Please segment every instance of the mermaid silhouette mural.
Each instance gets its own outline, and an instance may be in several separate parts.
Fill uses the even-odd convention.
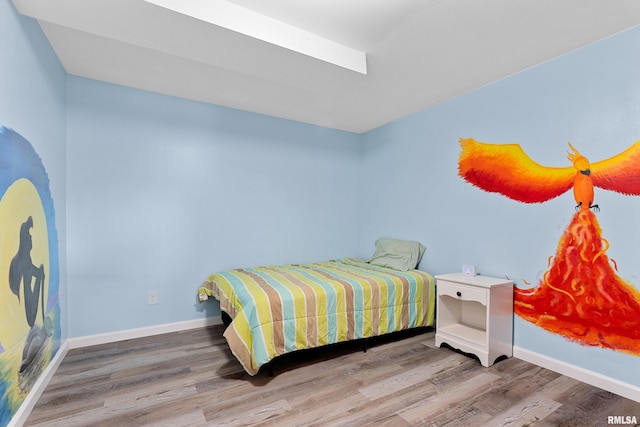
[[[7,425],[11,420],[60,347],[59,265],[58,260],[58,244],[55,223],[55,213],[47,175],[41,159],[27,140],[11,129],[0,127],[0,397],[0,425]]]
[[[22,284],[26,319],[30,329],[24,348],[20,371],[25,371],[45,343],[46,335],[44,311],[45,289],[44,282],[45,276],[43,263],[38,268],[32,263],[31,252],[33,246],[30,230],[33,226],[33,220],[30,215],[25,222],[21,224],[19,234],[19,244],[18,251],[11,261],[9,271],[9,284],[12,292],[20,299],[20,290]],[[35,324],[39,303],[42,303],[42,326]]]
[[[606,254],[610,244],[603,237],[595,213],[601,209],[594,201],[594,186],[627,195],[640,195],[640,140],[621,153],[608,159],[592,163],[569,143],[568,157],[571,167],[546,167],[535,162],[516,144],[486,144],[470,138],[462,138],[460,144],[462,149],[458,163],[459,176],[475,186],[489,192],[495,192],[517,201],[527,203],[542,203],[573,189],[576,211],[567,229],[561,236],[555,255],[549,257],[547,270],[537,286],[526,288],[515,287],[514,312],[523,319],[549,331],[586,346],[597,346],[640,355],[640,293],[634,286],[618,276],[616,262]]]

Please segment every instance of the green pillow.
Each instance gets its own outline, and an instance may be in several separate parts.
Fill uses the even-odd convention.
[[[369,263],[402,271],[406,271],[415,269],[420,261],[426,248],[418,242],[401,240],[386,238],[379,238],[375,244],[376,249],[372,257],[370,258]]]

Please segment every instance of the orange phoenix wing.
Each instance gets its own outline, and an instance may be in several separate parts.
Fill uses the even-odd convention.
[[[502,145],[481,143],[471,138],[461,138],[460,142],[462,149],[458,164],[460,176],[470,183],[486,191],[500,193],[512,199],[526,203],[541,203],[563,194],[572,187],[576,170],[572,167],[566,167],[560,168],[543,166],[531,160],[518,144],[506,144]]]
[[[596,162],[591,164],[591,178],[595,186],[608,190],[628,195],[640,195],[640,140],[626,150],[608,159]]]

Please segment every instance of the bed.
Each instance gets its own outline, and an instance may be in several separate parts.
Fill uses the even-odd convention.
[[[261,367],[278,356],[298,350],[318,347],[350,340],[372,337],[411,328],[433,326],[435,306],[435,280],[430,273],[415,269],[425,249],[420,245],[421,251],[406,263],[393,254],[375,258],[379,249],[369,261],[352,258],[343,258],[314,263],[245,268],[223,271],[209,276],[197,293],[201,302],[213,297],[219,301],[221,310],[230,317],[231,321],[224,333],[230,349],[248,374],[255,375]],[[375,245],[382,247],[379,239]]]

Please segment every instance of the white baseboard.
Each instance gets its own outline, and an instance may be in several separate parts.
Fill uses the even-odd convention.
[[[513,356],[520,359],[551,370],[586,383],[600,388],[635,401],[640,403],[640,387],[635,386],[603,375],[598,373],[575,366],[561,361],[514,345],[513,350]]]
[[[12,418],[8,425],[10,427],[15,427],[22,426],[26,421],[31,411],[35,406],[39,398],[56,371],[69,350],[68,342],[63,342],[58,351],[45,370],[40,376],[25,399]]]
[[[162,334],[200,328],[222,324],[221,316],[215,316],[202,319],[153,326],[107,333],[87,336],[74,338],[69,339],[70,349],[78,348],[101,344]]]

